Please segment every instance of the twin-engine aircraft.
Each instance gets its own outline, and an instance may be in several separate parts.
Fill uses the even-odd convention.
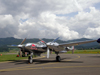
[[[68,52],[66,51],[72,50],[73,53],[74,49],[74,46],[82,44],[89,43],[97,41],[99,43],[100,43],[100,39],[96,40],[92,40],[79,42],[69,43],[63,44],[59,44],[56,42],[59,38],[60,37],[57,38],[51,42],[46,43],[46,42],[40,39],[38,40],[40,40],[37,44],[33,43],[28,43],[24,45],[23,44],[26,39],[26,38],[22,41],[23,42],[15,47],[17,47],[21,49],[20,51],[22,51],[22,53],[28,52],[29,53],[28,60],[28,61],[31,65],[33,62],[33,55],[40,56],[42,52],[43,53],[47,52],[47,58],[49,58],[49,55],[51,51],[56,52],[54,53],[58,56],[56,56],[56,61],[60,61],[60,56],[57,54],[64,52]],[[12,46],[14,46],[13,44]]]

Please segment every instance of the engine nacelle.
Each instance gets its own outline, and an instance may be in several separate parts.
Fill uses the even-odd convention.
[[[69,51],[69,47],[65,47],[65,50],[68,51]]]
[[[96,41],[99,43],[100,43],[100,38]]]

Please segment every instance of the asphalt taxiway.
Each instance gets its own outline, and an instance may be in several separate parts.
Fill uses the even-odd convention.
[[[56,62],[55,58],[56,56],[55,54],[51,54],[49,59],[48,60],[45,56],[47,55],[42,55],[42,57],[41,57],[34,58],[33,62],[34,60],[33,64],[29,64],[27,60],[20,60],[16,61],[4,62],[0,63],[0,75],[20,75],[18,74],[25,75],[29,75],[27,74],[33,75],[31,74],[40,75],[38,74],[43,75],[61,75],[61,74],[65,75],[69,74],[70,75],[100,75],[100,54],[60,54],[61,58],[61,62]]]

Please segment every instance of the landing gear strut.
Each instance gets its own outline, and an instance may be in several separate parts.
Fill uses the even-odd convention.
[[[33,54],[32,52],[28,58],[28,61],[31,65],[33,63],[33,59],[32,58]]]
[[[33,62],[32,56],[30,56],[28,57],[28,61],[31,65]]]
[[[59,62],[60,62],[61,58],[60,60],[60,56],[56,56],[56,61]]]

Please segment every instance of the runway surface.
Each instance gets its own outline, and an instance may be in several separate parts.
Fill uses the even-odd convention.
[[[38,75],[68,75],[66,74],[71,75],[100,75],[100,54],[60,54],[61,58],[61,62],[56,62],[55,58],[56,56],[55,54],[51,54],[49,59],[48,60],[45,56],[47,55],[42,55],[42,57],[40,57],[34,58],[34,63],[32,64],[28,64],[28,61],[26,60],[13,61],[0,63],[0,75],[29,75],[27,74],[33,75],[31,74]]]

